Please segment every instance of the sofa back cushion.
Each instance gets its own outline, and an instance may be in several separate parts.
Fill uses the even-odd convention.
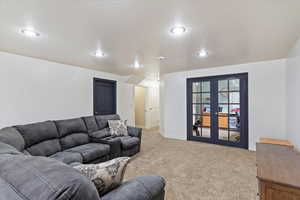
[[[84,117],[82,118],[84,121],[87,128],[89,134],[95,132],[99,130],[96,120],[94,116],[87,116],[89,117]]]
[[[23,138],[25,142],[25,150],[34,156],[49,156],[61,151],[61,146],[59,142],[59,135],[56,127],[53,121],[47,121],[46,122],[34,123],[35,124],[22,125],[16,126],[17,129],[23,137]]]
[[[76,119],[63,120],[55,121],[59,134],[60,139],[60,143],[62,147],[63,151],[64,150],[77,146],[89,143],[89,137],[87,131],[87,129],[84,122],[81,118],[74,118]]]
[[[120,116],[116,114],[112,115],[101,115],[95,116],[96,121],[98,125],[99,130],[101,130],[108,127],[108,120],[120,120]]]
[[[19,151],[21,152],[24,151],[25,146],[25,142],[22,136],[18,131],[16,128],[12,127],[8,127],[0,130],[0,142],[2,142],[10,145],[14,147]]]

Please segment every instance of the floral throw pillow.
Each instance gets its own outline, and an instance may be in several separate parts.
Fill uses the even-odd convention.
[[[112,136],[128,136],[127,125],[126,126],[126,121],[118,120],[108,120],[108,122],[110,130]]]
[[[86,164],[78,165],[74,166],[74,168],[81,172],[81,173],[87,177],[93,182],[97,189],[100,196],[101,196],[119,186],[120,186],[123,180],[125,170],[128,163],[130,159],[129,157],[120,157],[103,163],[97,164],[90,164],[84,165]]]

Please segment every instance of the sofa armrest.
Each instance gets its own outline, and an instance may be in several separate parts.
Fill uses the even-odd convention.
[[[53,159],[43,157],[31,156],[4,154],[0,158],[0,170],[1,178],[5,183],[9,184],[10,188],[14,188],[19,197],[25,197],[21,199],[39,200],[43,199],[52,200],[64,200],[68,199],[73,200],[100,200],[98,193],[96,188],[90,180],[71,167]]]
[[[141,140],[142,134],[142,128],[132,127],[133,126],[129,126],[127,127],[128,133],[130,136],[137,137]]]
[[[162,177],[158,176],[141,176],[125,182],[119,187],[111,191],[102,197],[102,200],[155,200],[164,200],[165,186],[165,181]]]
[[[110,130],[109,128],[105,128],[105,129],[100,130],[90,133],[89,134],[90,137],[93,138],[105,138],[111,136]]]
[[[110,146],[110,159],[112,159],[120,156],[121,154],[121,142],[120,138],[113,137],[99,138],[89,137],[91,138],[91,142],[95,143],[106,144]]]

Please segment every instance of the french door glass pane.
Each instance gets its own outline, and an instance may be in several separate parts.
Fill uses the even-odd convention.
[[[194,124],[200,119],[200,115],[193,115],[193,124]]]
[[[238,79],[231,79],[233,80],[229,80],[229,90],[232,91],[239,91],[240,89],[240,80]]]
[[[201,92],[201,83],[199,82],[194,82],[193,85],[193,92]]]
[[[210,103],[210,93],[202,93],[202,102],[200,103]]]
[[[229,126],[230,130],[235,130],[235,131],[239,129],[239,119],[237,118],[240,118],[236,115],[231,115],[229,118]]]
[[[221,113],[223,113],[227,114],[228,112],[228,104],[219,104],[219,112],[218,110],[219,114]]]
[[[200,104],[193,104],[193,114],[201,114],[201,109],[202,111],[201,107],[203,106]]]
[[[224,129],[228,129],[228,119],[227,115],[223,114],[219,114],[218,119],[218,124],[219,128]]]
[[[228,99],[229,101],[228,96],[228,92],[219,92],[218,96],[219,96],[218,100],[219,98],[219,102],[220,104],[224,103],[228,103]]]
[[[218,91],[221,91],[219,92],[224,91],[228,91],[228,80],[219,80],[218,83]]]
[[[193,114],[203,115],[203,113],[210,112],[210,104],[193,104]]]
[[[230,114],[235,114],[240,115],[240,104],[230,104],[229,108],[230,106]]]
[[[240,141],[240,132],[238,131],[230,131],[230,136],[229,140],[232,142],[239,143]]]
[[[201,94],[199,93],[194,93],[193,96],[193,103],[201,103]]]
[[[227,129],[221,129],[220,127],[218,134],[219,132],[219,137],[218,138],[219,140],[223,140],[228,141],[229,133]]]
[[[211,112],[210,109],[211,111],[210,105],[211,104],[203,104],[202,109],[202,113],[210,113]]]
[[[240,92],[230,92],[230,103],[239,103],[240,101]]]
[[[206,81],[202,82],[202,92],[210,92],[210,82],[209,81]]]

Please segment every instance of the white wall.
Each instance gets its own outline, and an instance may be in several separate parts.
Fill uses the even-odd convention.
[[[165,116],[165,112],[166,114],[165,107],[165,86],[163,78],[160,82],[159,93],[159,99],[160,115],[160,134],[163,136],[165,136],[165,120],[164,122]]]
[[[256,143],[260,137],[269,137],[282,139],[286,138],[286,123],[285,119],[286,111],[286,81],[285,77],[286,69],[286,59],[281,60],[277,60],[262,62],[206,69],[202,69],[190,71],[166,74],[163,77],[161,88],[163,91],[163,95],[161,98],[161,104],[163,105],[161,117],[161,123],[163,123],[161,131],[163,136],[171,138],[187,140],[187,127],[186,96],[186,79],[192,77],[199,77],[248,72],[249,86],[249,150],[256,150]]]
[[[300,115],[300,91],[299,93],[300,85],[300,38],[291,51],[287,60],[287,138],[295,145],[297,149],[300,149],[300,134],[299,130],[300,118],[299,113]]]
[[[128,119],[129,123],[134,125],[133,110],[133,86],[122,82],[123,78],[116,75],[86,69],[78,67],[50,62],[43,60],[26,57],[0,52],[0,127],[1,127],[53,119],[64,119],[93,114],[93,78],[96,77],[115,80],[118,80],[118,101],[117,106],[118,112],[123,119]]]

